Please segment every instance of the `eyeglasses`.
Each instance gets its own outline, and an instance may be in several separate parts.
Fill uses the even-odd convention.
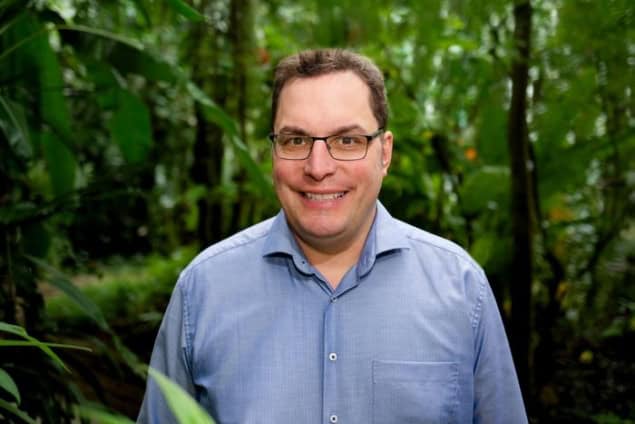
[[[282,159],[293,160],[302,160],[306,159],[310,156],[315,141],[319,140],[323,140],[327,147],[329,153],[333,159],[343,161],[351,161],[365,159],[368,149],[369,143],[378,136],[383,133],[384,129],[380,128],[372,134],[366,135],[334,135],[323,137],[315,137],[306,135],[290,134],[270,134],[269,137],[272,142],[276,156]]]

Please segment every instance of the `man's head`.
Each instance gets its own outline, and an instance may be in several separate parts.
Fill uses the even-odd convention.
[[[372,89],[356,70],[334,66],[311,65],[301,57],[319,58],[312,62],[325,64],[324,56],[348,57],[344,62],[361,64],[368,75],[375,75],[374,82],[381,81],[381,74],[369,60],[348,52],[328,51],[303,53],[283,61],[282,70],[290,67],[289,63],[305,63],[308,71],[285,72],[285,80],[278,71],[277,93],[275,93],[273,172],[274,185],[288,222],[303,247],[321,251],[340,252],[357,247],[364,242],[375,215],[376,200],[391,160],[393,135],[390,131],[379,131],[385,121],[385,98],[381,84],[382,101],[384,117],[377,117],[377,108],[372,107]],[[363,149],[359,155],[347,156],[346,149],[359,147],[351,144],[351,140],[361,140]],[[294,155],[299,150],[307,154]],[[322,138],[313,141],[312,137]]]
[[[279,98],[281,91],[286,84],[298,78],[308,78],[336,72],[351,71],[357,75],[368,87],[370,92],[369,100],[371,109],[380,128],[386,128],[388,123],[388,110],[383,75],[374,63],[364,56],[343,49],[321,49],[304,51],[281,60],[275,70],[273,86],[271,126],[275,125],[278,110]]]

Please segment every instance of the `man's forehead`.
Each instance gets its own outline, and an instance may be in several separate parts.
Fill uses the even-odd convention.
[[[356,85],[359,83],[359,87],[364,87],[369,90],[367,85],[356,73],[351,70],[340,70],[312,76],[297,76],[290,79],[286,82],[282,89],[283,93],[288,87],[301,86],[320,85],[324,84],[326,89],[327,87],[336,80],[341,81],[343,80]]]
[[[349,133],[362,133],[366,131],[364,127],[357,123],[348,124],[339,126],[334,126],[328,133],[328,135],[335,135]],[[278,131],[281,133],[295,134],[302,135],[312,135],[311,131],[299,126],[291,125],[283,125]]]
[[[342,127],[354,125],[366,131],[372,129],[376,120],[372,111],[370,90],[363,80],[351,71],[339,71],[317,76],[296,78],[288,82],[282,89],[277,106],[276,121],[274,125],[277,132],[284,127],[291,126],[300,128],[310,134],[319,131],[321,135],[325,130],[332,134]]]

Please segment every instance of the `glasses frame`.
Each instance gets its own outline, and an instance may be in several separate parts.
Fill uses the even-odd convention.
[[[312,150],[316,141],[320,140],[324,141],[331,158],[338,161],[353,161],[362,160],[366,158],[369,146],[372,141],[379,136],[384,133],[384,128],[380,127],[374,132],[370,134],[351,134],[348,136],[360,136],[366,138],[367,141],[364,153],[360,158],[352,159],[340,159],[334,157],[331,151],[331,147],[328,142],[329,138],[345,136],[341,134],[337,134],[318,137],[319,136],[299,135],[300,136],[311,140],[311,142],[307,155],[301,158],[287,158],[279,155],[276,148],[276,141],[280,134],[270,133],[268,137],[272,143],[272,149],[277,157],[284,160],[305,160],[309,158],[312,152]],[[294,135],[293,133],[288,135]]]

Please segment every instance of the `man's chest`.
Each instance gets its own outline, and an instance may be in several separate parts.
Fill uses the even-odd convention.
[[[360,286],[338,297],[314,293],[294,296],[261,296],[214,319],[213,324],[195,332],[193,355],[193,373],[201,402],[214,412],[220,423],[318,423],[323,422],[372,423],[413,423],[454,422],[459,415],[458,406],[465,385],[471,385],[472,336],[468,318],[453,305],[444,305],[414,293],[369,293]]]

